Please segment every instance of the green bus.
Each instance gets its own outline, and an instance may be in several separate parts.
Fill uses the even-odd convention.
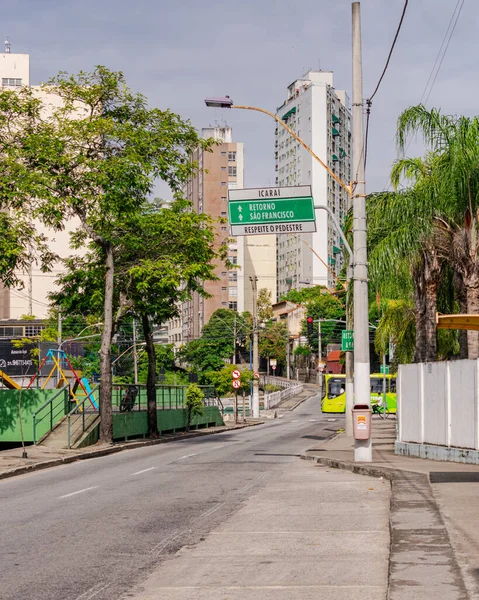
[[[323,397],[321,403],[322,413],[344,413],[346,405],[345,378],[345,374],[325,374],[323,381]],[[370,375],[370,393],[371,405],[377,405],[382,408],[383,400],[383,377],[386,381],[386,402],[388,413],[396,413],[397,407],[396,380],[396,375],[374,373]]]

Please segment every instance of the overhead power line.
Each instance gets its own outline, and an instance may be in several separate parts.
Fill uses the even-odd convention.
[[[391,47],[388,54],[386,62],[380,77],[373,92],[366,101],[367,106],[366,115],[366,125],[364,149],[364,167],[366,170],[368,145],[369,127],[370,114],[372,101],[379,89],[383,79],[387,71],[395,46],[403,23],[409,1],[410,0],[405,0],[405,1],[400,19]]]
[[[458,0],[455,6],[439,49],[434,63],[423,91],[418,104],[426,104],[434,86],[443,62],[462,10],[464,4],[464,0]],[[383,188],[383,192],[390,188],[390,182],[389,177]],[[406,153],[413,139],[410,139],[407,145],[404,153]]]

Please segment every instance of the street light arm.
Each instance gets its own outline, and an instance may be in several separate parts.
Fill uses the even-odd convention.
[[[289,132],[291,136],[295,138],[313,157],[317,161],[325,168],[330,175],[343,189],[347,191],[350,196],[352,195],[352,186],[348,186],[314,153],[292,129],[273,113],[265,109],[252,106],[232,105],[231,108],[256,111],[261,112],[270,116],[285,129]]]
[[[332,211],[328,206],[318,205],[314,205],[315,210],[325,210],[331,218],[335,227],[339,234],[349,254],[351,260],[354,254],[353,253],[351,248],[336,218],[336,217]]]

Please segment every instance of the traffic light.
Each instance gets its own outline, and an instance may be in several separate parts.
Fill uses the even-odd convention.
[[[313,335],[313,317],[309,316],[311,317],[307,317],[307,328],[308,334],[309,336]]]

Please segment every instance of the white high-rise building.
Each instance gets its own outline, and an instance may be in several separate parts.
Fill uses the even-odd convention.
[[[349,185],[351,177],[351,114],[349,98],[345,92],[333,89],[333,72],[310,71],[287,87],[287,100],[277,110],[277,114],[328,166],[343,181]],[[311,285],[323,285],[330,288],[335,286],[335,279],[331,272],[339,275],[343,262],[341,241],[331,219],[324,210],[317,210],[316,214],[317,232],[300,236],[283,234],[277,236],[277,300],[291,289],[297,289]],[[330,208],[342,225],[348,206],[348,195],[317,161],[283,128],[278,126],[276,130],[275,153],[276,185],[283,186],[310,185],[315,205],[324,205]],[[311,246],[321,259],[320,261],[301,239]]]

